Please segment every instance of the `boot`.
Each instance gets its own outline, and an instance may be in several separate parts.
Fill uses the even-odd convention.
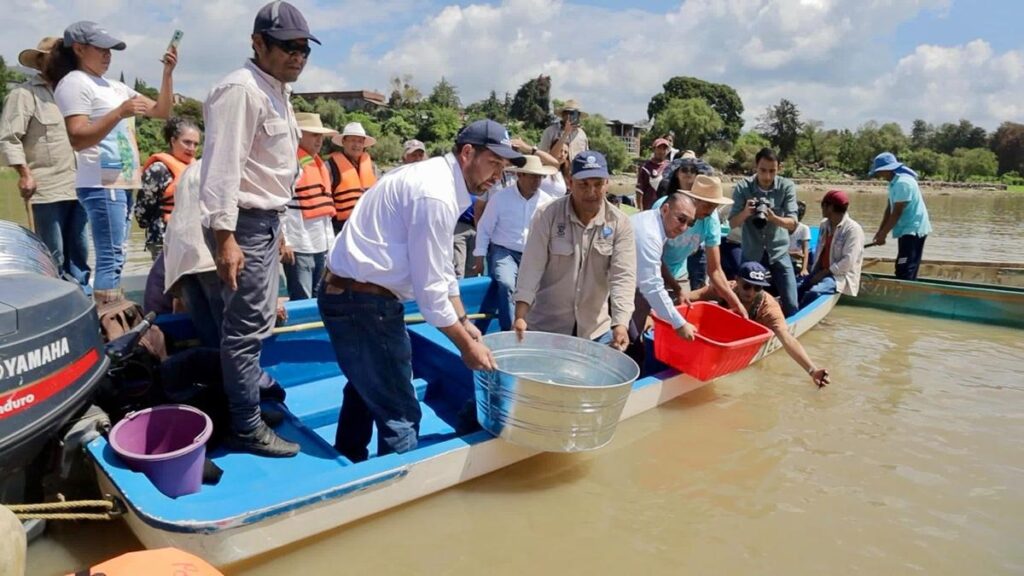
[[[261,456],[272,457],[293,457],[299,452],[300,448],[299,444],[285,440],[279,436],[265,423],[261,420],[255,429],[244,433],[232,432],[224,439],[223,445],[234,451],[245,452]]]

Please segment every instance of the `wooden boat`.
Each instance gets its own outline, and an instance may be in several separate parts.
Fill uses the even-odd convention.
[[[200,492],[174,499],[162,495],[142,474],[129,471],[103,437],[88,444],[88,453],[94,462],[102,490],[124,501],[128,526],[147,548],[175,547],[198,556],[215,565],[224,566],[248,559],[467,481],[533,456],[538,452],[513,445],[481,431],[460,434],[460,413],[475,395],[472,373],[463,366],[456,348],[436,329],[423,323],[409,327],[413,348],[414,383],[423,411],[419,447],[410,453],[375,456],[357,465],[338,455],[332,447],[345,379],[338,368],[327,337],[323,329],[281,333],[266,341],[262,360],[266,369],[287,388],[287,417],[277,431],[301,444],[301,454],[291,459],[269,459],[215,449],[209,455],[225,474],[216,486],[204,486]],[[635,382],[620,419],[626,419],[707,384],[673,370],[644,375]],[[462,297],[470,313],[495,313],[496,299],[489,278],[462,281]],[[837,303],[838,296],[823,296],[789,320],[790,331],[799,336],[821,321]],[[290,323],[299,324],[320,320],[314,300],[289,304]],[[161,323],[170,338],[187,337],[182,319]],[[773,336],[756,355],[753,362],[781,347]],[[481,321],[481,329],[496,330],[496,320]],[[414,303],[408,303],[407,313],[418,312]]]
[[[900,280],[890,275],[863,273],[858,297],[843,296],[841,304],[876,308],[896,312],[955,319],[1020,328],[1024,328],[1024,288],[1005,285],[998,285],[920,278],[916,281]]]
[[[957,281],[958,282],[983,284],[1024,288],[1024,262],[993,262],[942,260],[926,260],[921,263],[919,270],[919,278]],[[894,258],[865,258],[862,271],[867,273],[883,275],[892,273],[894,269]]]

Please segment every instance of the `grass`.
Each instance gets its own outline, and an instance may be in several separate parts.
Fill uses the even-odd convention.
[[[1007,188],[1008,191],[1013,192],[1024,192],[1024,185],[1009,185]]]

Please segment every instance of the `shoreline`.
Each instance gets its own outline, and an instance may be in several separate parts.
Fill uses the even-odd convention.
[[[816,196],[822,196],[830,190],[839,189],[851,194],[887,195],[886,183],[879,180],[853,180],[841,181],[798,179],[792,179],[796,184],[798,192],[810,193]],[[1005,185],[996,183],[958,183],[925,181],[919,183],[922,194],[929,196],[974,195],[1004,194],[1014,192]],[[631,174],[616,174],[611,177],[611,187],[613,191],[623,195],[623,189],[630,191],[635,187],[636,177]],[[727,175],[722,178],[723,186],[730,187],[743,177]]]

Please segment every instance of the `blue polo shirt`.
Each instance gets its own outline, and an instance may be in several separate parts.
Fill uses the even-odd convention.
[[[892,238],[898,238],[905,235],[927,236],[932,230],[927,209],[924,202],[916,179],[909,175],[897,172],[888,185],[888,195],[890,211],[898,203],[907,202],[906,206],[892,231]]]
[[[688,257],[698,250],[702,244],[706,247],[716,247],[720,245],[721,239],[721,222],[717,210],[708,216],[699,220],[682,234],[673,239],[668,239],[665,245],[662,259],[674,278],[680,278],[686,271],[686,264]],[[656,201],[652,206],[651,210],[659,210],[669,196],[665,196]]]

